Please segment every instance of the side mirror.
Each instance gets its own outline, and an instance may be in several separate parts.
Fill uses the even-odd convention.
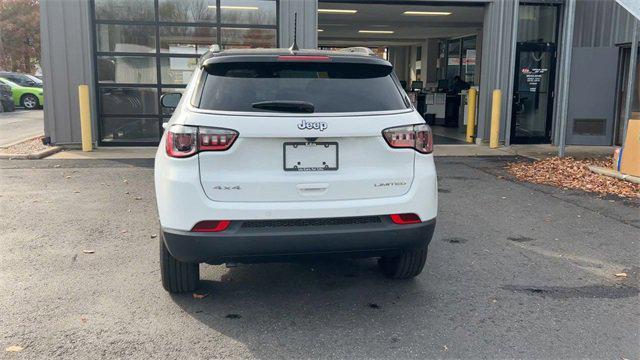
[[[182,94],[180,93],[164,93],[166,94],[162,94],[160,100],[162,107],[166,108],[175,109],[177,106],[181,98]]]

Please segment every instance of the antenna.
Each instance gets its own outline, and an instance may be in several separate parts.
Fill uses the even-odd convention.
[[[295,51],[299,50],[299,48],[297,44],[297,13],[298,12],[294,13],[294,26],[293,43],[289,49],[291,51]]]

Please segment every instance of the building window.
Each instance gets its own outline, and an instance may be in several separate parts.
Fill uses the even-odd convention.
[[[220,8],[221,12],[221,22],[224,24],[242,24],[265,25],[276,25],[277,18],[276,13],[276,4],[274,1],[254,0],[221,0],[221,4]]]
[[[558,13],[556,6],[524,5],[520,5],[518,11],[518,31],[517,42],[544,43],[556,43],[557,39]]]
[[[217,22],[217,13],[216,0],[158,0],[159,19],[163,22],[182,22],[186,23],[201,22]]]
[[[94,0],[95,8],[95,18],[101,20],[135,21],[153,21],[155,16],[154,0],[137,0],[133,1],[129,0]]]
[[[440,79],[445,79],[451,82],[455,76],[460,76],[461,79],[467,82],[471,85],[475,84],[476,61],[476,46],[477,36],[472,36],[463,38],[450,39],[440,43],[440,50],[439,60],[445,57],[444,53],[446,50],[446,67],[441,67],[446,70]]]
[[[161,108],[159,98],[163,93],[183,92],[195,68],[198,59],[213,44],[220,44],[224,48],[239,48],[278,47],[278,0],[92,0],[94,37],[96,53],[94,57],[100,138],[101,145],[112,144],[116,145],[157,144],[162,134],[162,123],[167,121],[171,114],[169,110]]]
[[[222,45],[225,49],[232,48],[243,48],[260,47],[267,48],[276,46],[276,33],[275,29],[261,29],[239,28],[222,28],[221,33],[221,41]]]

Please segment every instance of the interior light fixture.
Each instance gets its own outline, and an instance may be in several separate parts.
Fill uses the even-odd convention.
[[[378,34],[392,34],[395,32],[391,30],[360,30],[357,32],[361,33]]]
[[[404,15],[417,16],[447,16],[453,14],[450,12],[430,11],[407,11],[403,12]]]
[[[235,6],[227,5],[223,5],[219,7],[222,9],[233,10],[251,10],[256,11],[254,10],[259,10],[259,8],[255,6]]]
[[[318,13],[340,14],[353,14],[357,13],[357,10],[341,9],[318,9]]]
[[[318,32],[322,32],[325,30],[321,29],[317,29]]]

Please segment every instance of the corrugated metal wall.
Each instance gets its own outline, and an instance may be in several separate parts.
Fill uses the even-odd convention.
[[[626,43],[631,41],[633,21],[633,16],[613,0],[600,1],[588,0],[577,0],[576,5],[574,36],[573,47],[611,47],[617,44]]]
[[[294,23],[294,13],[298,15],[297,40],[299,48],[317,48],[317,1],[309,0],[279,0],[279,39],[280,47],[288,47],[293,43]]]
[[[49,136],[54,144],[77,144],[81,142],[77,89],[79,84],[89,84],[94,99],[94,92],[91,53],[89,4],[88,0],[70,0],[60,1],[46,0],[40,2],[41,40],[42,45],[41,64],[43,70],[45,99],[44,120],[45,136]],[[93,133],[95,138],[97,128],[94,121]],[[95,120],[95,108],[92,115]]]
[[[514,1],[496,1],[485,6],[482,53],[481,79],[479,95],[478,128],[477,140],[489,140],[492,99],[492,93],[494,89],[502,89],[501,124],[500,139],[504,141],[508,122],[511,118],[514,72],[512,71],[513,67],[515,46],[514,31],[514,22],[517,17],[517,9],[518,3]]]

